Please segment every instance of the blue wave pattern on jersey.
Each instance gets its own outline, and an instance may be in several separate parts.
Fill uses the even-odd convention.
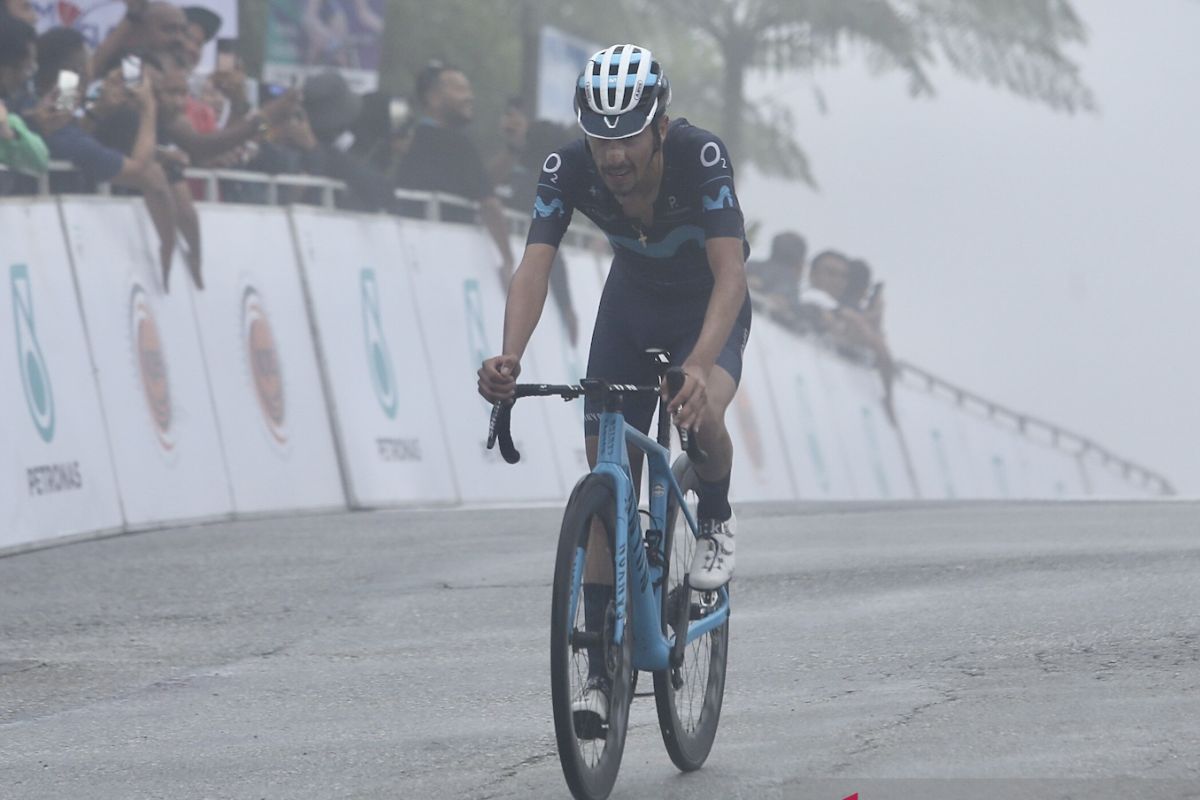
[[[536,196],[534,204],[534,212],[536,217],[543,218],[549,218],[555,215],[562,217],[565,213],[564,205],[561,198],[557,198],[547,205],[540,196]]]
[[[686,225],[675,228],[659,242],[647,242],[644,247],[639,239],[608,234],[610,242],[634,253],[654,258],[673,258],[686,243],[693,242],[703,248],[705,243],[705,232],[700,226]]]
[[[734,208],[734,201],[729,186],[723,186],[714,199],[703,195],[702,200],[705,211],[713,211],[728,207],[729,208]]]

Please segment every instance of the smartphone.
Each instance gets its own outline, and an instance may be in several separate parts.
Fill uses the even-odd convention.
[[[79,97],[79,75],[73,71],[61,70],[58,74],[57,85],[58,93],[57,108],[62,111],[74,111],[78,103]]]
[[[871,308],[874,304],[881,291],[883,290],[884,285],[882,281],[875,283],[872,287],[870,292],[865,301],[864,308]]]
[[[280,84],[267,83],[262,85],[262,90],[263,98],[268,100],[277,98],[289,91],[289,88]]]
[[[132,88],[136,87],[141,82],[142,74],[142,63],[139,57],[130,55],[122,59],[121,65],[123,78],[127,87]]]

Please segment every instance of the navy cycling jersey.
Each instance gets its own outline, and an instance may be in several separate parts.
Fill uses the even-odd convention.
[[[705,249],[706,239],[718,237],[741,238],[746,258],[749,254],[741,208],[735,191],[733,167],[723,142],[715,135],[680,119],[671,122],[663,142],[663,178],[654,206],[653,223],[645,228],[625,215],[614,195],[608,190],[582,138],[548,155],[539,179],[527,244],[540,243],[558,247],[576,209],[586,215],[605,233],[614,250],[613,270],[640,287],[686,293],[711,292],[713,277]]]

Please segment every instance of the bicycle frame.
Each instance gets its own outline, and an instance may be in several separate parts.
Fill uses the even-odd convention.
[[[697,535],[698,525],[684,501],[682,492],[671,471],[669,450],[627,423],[620,412],[606,411],[601,415],[597,461],[593,474],[611,475],[616,492],[615,571],[614,601],[616,613],[614,642],[623,643],[626,602],[634,603],[634,631],[633,667],[641,671],[661,671],[671,667],[671,654],[675,637],[664,633],[662,601],[664,567],[649,563],[638,511],[626,444],[631,445],[645,453],[649,482],[651,528],[664,533],[653,546],[659,549],[658,565],[665,564],[665,531],[669,495],[675,498],[692,534]],[[727,587],[720,587],[716,608],[703,618],[689,623],[686,638],[689,643],[723,624],[729,616],[730,607]],[[578,553],[573,576],[573,604],[581,595],[583,553]],[[576,612],[572,607],[570,620]]]

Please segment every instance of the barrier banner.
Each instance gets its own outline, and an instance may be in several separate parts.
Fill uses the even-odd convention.
[[[1088,495],[1095,498],[1116,499],[1142,498],[1155,496],[1153,491],[1147,488],[1138,488],[1133,478],[1124,476],[1120,467],[1116,462],[1105,462],[1102,456],[1089,450],[1080,460],[1087,479]]]
[[[415,293],[419,300],[419,315],[433,366],[430,373],[447,427],[447,436],[463,502],[556,500],[565,497],[576,473],[575,440],[560,445],[563,429],[554,437],[548,419],[549,407],[562,402],[555,399],[528,399],[518,404],[512,418],[513,440],[522,457],[517,465],[506,465],[497,449],[485,449],[490,405],[477,394],[477,372],[483,359],[500,353],[505,297],[498,272],[499,258],[492,241],[476,226],[440,224],[404,219],[399,224]],[[542,369],[538,351],[532,347],[522,360],[521,382],[559,371],[560,367]],[[571,475],[570,484],[563,478],[564,471]],[[552,326],[538,333],[553,334]]]
[[[927,499],[958,499],[981,496],[976,487],[976,466],[972,461],[959,418],[960,411],[947,401],[898,382],[894,391],[894,402],[898,420],[904,433],[917,477],[919,491],[918,496]]]
[[[916,496],[916,489],[906,455],[902,431],[897,428],[889,418],[884,402],[884,388],[880,374],[875,368],[847,362],[827,353],[824,358],[832,373],[845,387],[847,397],[852,398],[848,416],[849,428],[858,434],[863,451],[867,453],[872,474],[868,484],[871,488],[865,496],[880,499],[910,499]]]
[[[754,321],[749,340],[743,355],[743,369],[738,391],[726,414],[726,424],[734,447],[734,459],[731,477],[731,497],[743,501],[793,500],[798,497],[792,461],[801,456],[783,445],[784,439],[777,411],[773,383],[775,378],[774,366],[764,359],[758,342],[761,318]]]
[[[1016,459],[1024,479],[1022,496],[1032,498],[1055,499],[1086,496],[1077,457],[1049,445],[1026,439],[1017,439],[1014,443]]]
[[[398,223],[394,218],[297,208],[292,209],[292,221],[305,278],[346,476],[350,505],[357,507],[421,503],[453,503],[458,497],[441,409],[435,395],[435,378],[445,367],[429,360],[406,267],[408,259],[398,235]]]
[[[233,503],[200,342],[191,307],[191,286],[185,267],[178,258],[173,269],[171,294],[163,295],[156,237],[142,204],[114,198],[74,198],[62,200],[62,211],[98,375],[100,394],[106,413],[118,484],[128,523],[135,527],[175,520],[231,514]]]
[[[342,507],[346,505],[306,306],[296,264],[290,225],[285,211],[278,208],[201,205],[201,225],[205,238],[205,290],[192,295],[232,485],[235,509],[239,512]]]
[[[771,388],[782,435],[779,441],[788,451],[799,499],[844,499],[855,497],[848,459],[833,420],[835,409],[821,388],[815,347],[782,328],[761,313],[754,321],[751,339],[765,371],[769,371]]]
[[[979,497],[1001,499],[1012,499],[1020,497],[1024,482],[1012,443],[1014,433],[972,410],[959,409],[958,413],[962,426],[967,449],[970,453],[977,477],[976,487]]]
[[[573,248],[563,248],[560,252],[563,261],[555,269],[565,268],[565,277],[570,288],[571,305],[578,321],[576,341],[572,343],[553,291],[547,299],[540,322],[530,342],[520,382],[575,384],[585,376],[590,343],[601,293],[596,254]],[[558,459],[564,472],[562,482],[568,490],[578,477],[589,471],[583,434],[584,402],[581,398],[570,403],[537,401],[522,405],[517,413],[520,420],[535,403],[543,406]],[[496,321],[502,324],[504,307],[502,298],[496,312]],[[495,330],[495,345],[501,345],[502,331],[498,326]],[[523,243],[514,242],[514,253],[522,253]],[[536,365],[536,374],[529,366]]]
[[[0,398],[0,549],[65,535],[122,527],[123,523],[104,420],[96,392],[86,335],[80,316],[56,201],[22,199],[19,204],[0,201],[0,230],[22,233],[0,238],[0,373],[5,390]]]

